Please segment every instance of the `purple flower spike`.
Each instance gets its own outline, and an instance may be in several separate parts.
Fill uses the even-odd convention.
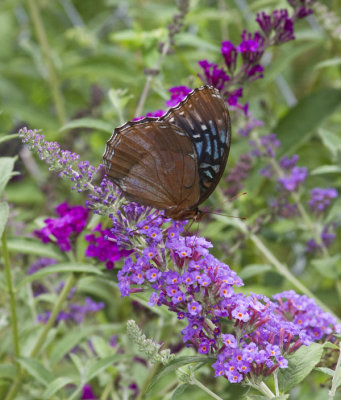
[[[282,184],[282,185],[286,190],[291,192],[297,189],[300,183],[304,182],[308,174],[307,168],[305,167],[294,167],[291,172],[291,174],[283,178],[278,178],[278,182]]]
[[[82,393],[81,400],[97,400],[97,398],[95,394],[94,395],[93,390],[90,384],[85,384],[82,389]]]
[[[337,198],[338,194],[337,190],[333,188],[325,188],[327,189],[319,188],[315,188],[311,190],[311,199],[308,203],[312,211],[312,212],[317,213],[317,214],[322,212],[329,206],[331,199]]]
[[[173,107],[175,106],[185,98],[192,90],[193,89],[186,87],[188,86],[177,86],[170,89],[169,90],[170,94],[171,92],[171,96],[170,100],[167,101],[166,104],[169,107]]]
[[[226,65],[230,73],[233,73],[236,67],[237,54],[237,50],[235,46],[229,41],[226,41],[222,42],[221,52],[224,57]]]
[[[62,251],[71,251],[71,235],[77,235],[83,230],[86,224],[88,215],[88,210],[81,206],[70,206],[66,203],[61,203],[56,209],[57,213],[60,217],[55,219],[51,218],[45,219],[46,226],[39,230],[35,231],[36,236],[42,240],[44,244],[52,241],[51,236],[55,237],[58,245]]]
[[[273,40],[272,38],[274,44],[281,44],[294,39],[293,28],[293,23],[292,19],[288,16],[288,11],[283,9],[284,10],[275,10],[270,16],[264,12],[257,14],[256,20],[260,27],[266,37],[270,37],[271,34],[274,33]]]
[[[204,74],[205,75],[199,74],[198,75],[202,80],[205,84],[207,84],[211,85],[215,87],[219,90],[221,90],[224,88],[225,82],[229,82],[230,78],[223,69],[218,68],[218,65],[214,63],[210,63],[206,60],[203,60],[198,62],[198,63],[203,70]]]

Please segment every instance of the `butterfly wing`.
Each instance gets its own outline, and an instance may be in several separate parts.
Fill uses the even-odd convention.
[[[183,209],[188,209],[197,204],[199,197],[199,179],[196,156],[196,152],[189,136],[180,128],[168,122],[150,118],[146,118],[139,121],[129,122],[115,130],[112,136],[107,143],[106,149],[103,158],[108,177],[120,187],[127,199],[144,205],[166,210],[169,214],[172,210]]]
[[[217,185],[225,169],[231,143],[231,129],[230,118],[226,103],[217,89],[209,86],[204,86],[194,90],[181,102],[177,106],[170,109],[160,120],[174,124],[181,128],[190,136],[196,150],[199,174],[200,194],[198,205],[208,198]]]

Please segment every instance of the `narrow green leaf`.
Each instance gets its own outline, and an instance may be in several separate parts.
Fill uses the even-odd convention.
[[[19,362],[26,371],[39,382],[45,386],[47,386],[53,379],[53,375],[42,363],[35,359],[26,357],[19,357],[18,360]]]
[[[341,64],[341,57],[335,57],[337,58],[333,58],[317,63],[314,67],[314,69],[319,69],[328,67],[333,66],[337,66]]]
[[[314,169],[309,173],[312,175],[318,175],[334,173],[340,174],[341,170],[341,167],[340,167],[336,165],[324,165]]]
[[[113,125],[111,124],[98,119],[90,118],[81,118],[79,119],[73,120],[62,126],[59,131],[63,131],[78,128],[89,128],[110,133],[113,131]]]
[[[277,126],[273,130],[281,141],[281,146],[280,148],[281,154],[286,154],[291,153],[301,146],[304,142],[308,141],[322,122],[335,111],[336,107],[341,104],[341,89],[322,89],[307,96],[300,101],[295,107],[291,108],[285,116],[279,121]]]
[[[273,269],[270,265],[256,264],[252,264],[243,268],[239,275],[242,279],[246,279],[252,277],[256,275],[262,274],[269,271],[273,270]]]
[[[45,399],[49,399],[59,390],[65,386],[69,384],[74,383],[72,379],[68,377],[58,377],[50,383],[49,384],[46,389],[43,395],[44,400]]]
[[[215,357],[195,356],[187,356],[185,357],[180,357],[173,360],[161,369],[153,378],[147,390],[147,392],[163,377],[168,374],[174,371],[180,367],[186,365],[194,363],[211,363],[217,360],[216,359]]]
[[[335,158],[340,150],[341,152],[341,137],[338,135],[330,131],[323,128],[319,128],[321,129],[318,129],[318,133],[324,145],[330,152]]]
[[[17,368],[12,364],[1,364],[0,367],[0,378],[6,378],[15,379],[17,376]]]
[[[331,257],[319,259],[315,259],[311,261],[312,264],[320,275],[328,278],[335,279],[339,277],[341,272],[341,269],[336,266],[340,265],[341,255],[337,253],[337,255]]]
[[[332,377],[334,376],[334,373],[335,371],[329,368],[323,367],[319,367],[315,369],[322,372],[323,372],[323,373]]]
[[[79,373],[80,376],[83,376],[84,367],[84,363],[83,362],[78,355],[74,353],[70,353],[69,355],[73,363],[77,369]]]
[[[289,364],[287,369],[280,369],[278,374],[279,386],[281,392],[287,392],[294,387],[300,383],[312,370],[315,366],[320,360],[323,352],[323,346],[317,343],[313,343],[308,346],[303,346],[298,349],[292,356],[288,357]]]
[[[88,380],[92,380],[94,378],[107,368],[113,364],[117,359],[117,355],[114,355],[101,359],[95,362],[90,368],[88,376]]]
[[[57,273],[72,272],[84,272],[94,274],[101,275],[102,273],[98,268],[90,264],[78,263],[62,263],[49,266],[46,267],[29,276],[24,279],[18,284],[18,288],[25,284],[41,278],[48,275]]]
[[[5,135],[1,137],[0,138],[0,144],[7,141],[18,138],[19,136],[19,134],[11,134],[9,135]]]
[[[17,158],[11,157],[1,157],[0,160],[0,195],[2,194],[8,182],[12,175],[12,173],[16,159]]]
[[[0,237],[1,237],[4,231],[7,221],[9,214],[9,207],[7,203],[5,202],[1,202],[0,205]]]
[[[65,257],[61,251],[54,245],[49,243],[45,244],[35,239],[23,238],[8,238],[8,250],[11,252],[19,253],[36,255],[44,257],[52,258],[60,261],[65,260]]]

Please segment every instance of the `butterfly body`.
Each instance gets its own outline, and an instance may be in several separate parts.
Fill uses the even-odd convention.
[[[108,177],[119,186],[127,199],[148,206],[164,210],[167,217],[177,220],[192,219],[200,219],[203,213],[197,208],[212,192],[223,174],[227,161],[231,139],[230,119],[227,107],[218,90],[208,86],[204,86],[193,91],[181,102],[159,118],[145,118],[141,120],[127,123],[116,129],[107,144],[103,159]]]

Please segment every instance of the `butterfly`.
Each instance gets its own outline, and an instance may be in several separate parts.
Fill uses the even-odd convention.
[[[176,106],[171,108],[162,116],[158,118],[147,117],[137,121],[128,122],[115,129],[107,143],[103,157],[104,165],[109,179],[118,185],[127,199],[146,206],[150,206],[164,211],[166,217],[176,220],[194,219],[199,220],[204,213],[197,208],[214,190],[223,174],[227,162],[231,141],[231,128],[229,112],[226,103],[216,88],[205,85],[192,91]]]

